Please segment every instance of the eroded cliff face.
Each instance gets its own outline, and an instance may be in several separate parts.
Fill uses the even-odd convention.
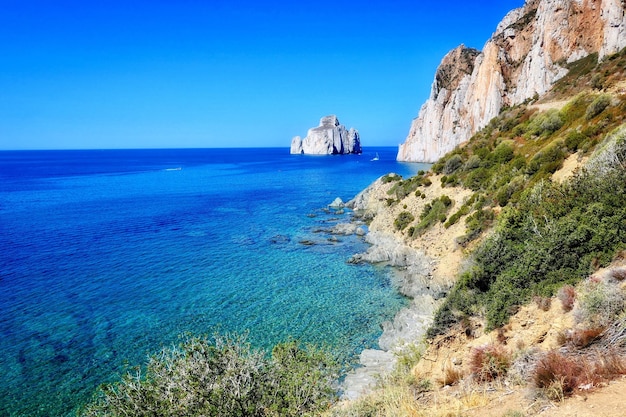
[[[597,52],[600,59],[626,47],[626,33],[625,0],[528,0],[525,5],[507,14],[481,52],[461,45],[446,55],[437,70],[429,98],[421,108],[418,117],[413,121],[405,143],[400,146],[397,159],[401,161],[434,162],[459,144],[467,140],[499,113],[503,106],[515,105],[535,96],[544,94],[557,81],[567,73],[566,64]]]
[[[308,130],[307,136],[302,140],[299,135],[292,139],[290,151],[291,154],[308,154],[319,155],[342,154],[361,154],[361,150],[360,137],[358,131],[353,128],[347,130],[344,125],[340,124],[338,118],[334,115],[330,115],[321,118],[319,126]]]

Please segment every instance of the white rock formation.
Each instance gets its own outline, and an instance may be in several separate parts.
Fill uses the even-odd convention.
[[[297,154],[328,155],[333,154],[361,154],[361,150],[360,137],[358,131],[353,128],[347,130],[344,126],[340,124],[338,118],[334,115],[330,115],[321,118],[319,126],[308,130],[307,136],[303,139],[299,136],[295,136],[292,140],[290,154]]]
[[[598,53],[599,60],[626,47],[626,26],[625,3],[620,0],[528,0],[524,6],[507,14],[481,52],[461,46],[447,54],[437,70],[429,98],[420,110],[418,117],[413,121],[405,143],[400,145],[397,159],[401,161],[433,162],[473,135],[499,113],[503,106],[515,105],[535,96],[544,94],[557,81],[567,73],[566,63],[575,61],[593,53]]]

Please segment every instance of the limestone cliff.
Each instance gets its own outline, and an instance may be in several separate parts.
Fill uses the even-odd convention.
[[[340,124],[338,118],[334,115],[330,115],[321,118],[319,126],[308,130],[307,136],[303,139],[297,136],[292,139],[290,154],[308,154],[319,155],[342,154],[361,154],[361,150],[360,137],[358,131],[353,128],[347,130],[344,126]]]
[[[503,106],[515,105],[535,96],[544,94],[553,84],[567,73],[566,64],[596,52],[601,59],[626,47],[626,29],[625,2],[621,0],[527,0],[525,5],[508,13],[480,52],[461,45],[446,55],[437,70],[429,98],[421,108],[418,117],[414,119],[405,142],[399,148],[397,159],[401,161],[433,162],[473,135],[499,113]]]

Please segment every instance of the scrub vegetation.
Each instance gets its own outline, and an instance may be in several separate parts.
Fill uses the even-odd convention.
[[[303,347],[295,340],[275,346],[270,355],[252,348],[244,336],[215,334],[212,338],[190,337],[177,347],[166,349],[150,357],[146,367],[137,367],[123,376],[120,381],[102,386],[91,404],[87,405],[78,415],[86,417],[127,416],[297,416],[317,415],[329,407],[336,397],[334,386],[338,373],[337,365],[330,355],[322,350],[309,346]]]
[[[570,71],[540,102],[559,101],[556,105],[535,106],[539,96],[503,111],[471,139],[436,162],[429,173],[399,182],[390,192],[399,204],[413,191],[418,198],[425,180],[439,178],[442,188],[460,186],[475,192],[458,206],[441,211],[439,199],[429,203],[423,213],[407,213],[418,219],[402,227],[406,236],[422,233],[438,221],[443,221],[445,229],[464,221],[466,231],[456,242],[466,251],[467,263],[437,311],[424,343],[428,358],[409,371],[382,380],[374,393],[333,411],[332,416],[381,416],[394,415],[423,416],[464,415],[464,411],[489,406],[489,391],[520,386],[530,389],[530,408],[503,410],[501,415],[529,415],[533,403],[561,401],[575,393],[585,393],[626,374],[626,94],[621,86],[626,78],[626,49],[600,62],[595,54],[568,65]],[[534,308],[537,314],[569,316],[572,328],[563,328],[556,338],[559,346],[543,349],[525,344],[532,339],[521,337],[511,344],[511,317]],[[553,174],[574,158],[584,167],[565,180],[554,181]],[[489,342],[483,345],[472,344],[478,330]],[[545,333],[533,344],[542,343]],[[439,376],[430,377],[435,368]]]

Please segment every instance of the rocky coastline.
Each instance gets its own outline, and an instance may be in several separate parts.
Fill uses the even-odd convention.
[[[379,377],[392,371],[397,361],[397,354],[421,341],[432,321],[437,307],[450,288],[458,263],[457,257],[451,260],[449,256],[459,252],[450,241],[454,239],[439,228],[417,240],[409,240],[393,227],[393,218],[398,208],[388,206],[387,199],[393,183],[386,182],[381,177],[347,203],[338,204],[337,200],[332,203],[333,208],[348,209],[352,211],[351,222],[337,224],[331,232],[337,234],[352,234],[361,236],[370,246],[365,252],[356,254],[349,259],[350,264],[363,262],[391,267],[393,271],[392,284],[397,291],[411,300],[408,306],[398,311],[393,320],[381,324],[383,332],[379,339],[379,349],[366,349],[360,355],[359,365],[346,376],[341,386],[342,398],[346,400],[353,400],[371,391]],[[418,210],[429,199],[418,199],[413,196],[405,199]],[[444,253],[439,251],[438,247],[427,244],[430,239],[449,244]],[[430,196],[436,197],[442,194],[441,188],[434,184],[425,192]],[[462,191],[456,194],[459,205],[466,196]],[[364,225],[367,221],[369,225],[366,231]]]

